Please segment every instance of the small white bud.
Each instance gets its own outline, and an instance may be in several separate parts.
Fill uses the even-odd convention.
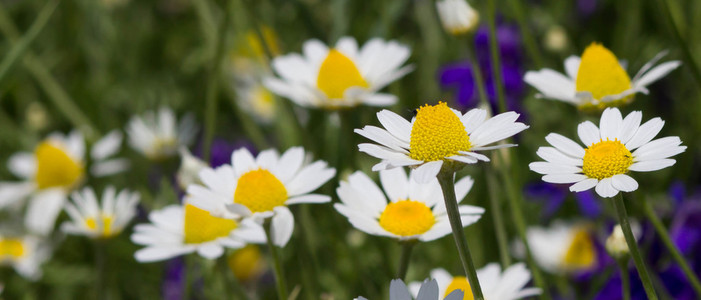
[[[179,149],[181,160],[181,164],[178,170],[177,175],[177,181],[179,185],[183,190],[187,189],[188,185],[198,183],[200,182],[199,177],[199,172],[203,169],[209,167],[207,163],[194,156],[189,152],[187,148],[183,147]]]
[[[629,249],[623,232],[620,225],[616,225],[613,229],[611,235],[607,238],[605,246],[607,251],[612,257],[618,259],[627,256],[629,253]]]
[[[471,7],[465,0],[440,0],[436,2],[437,9],[440,19],[445,30],[454,35],[459,35],[471,32],[476,28],[479,22],[479,13]]]

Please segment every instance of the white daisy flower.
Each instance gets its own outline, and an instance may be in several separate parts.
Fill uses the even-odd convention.
[[[481,288],[485,299],[512,300],[520,299],[541,294],[540,288],[524,288],[531,279],[531,275],[529,271],[523,263],[518,263],[511,266],[502,272],[501,267],[496,263],[491,263],[476,271]],[[458,290],[465,293],[465,299],[474,299],[469,282],[465,276],[453,276],[444,269],[439,268],[431,271],[431,278],[437,281],[439,292],[439,299]],[[409,289],[413,295],[418,295],[422,284],[418,282],[413,282],[409,284]]]
[[[214,169],[208,168],[200,171],[200,178],[204,185],[190,185],[187,192],[192,195],[192,204],[210,212],[215,217],[234,218],[238,216],[252,217],[258,221],[271,217],[272,242],[279,247],[284,247],[292,235],[294,224],[293,216],[287,205],[303,203],[324,203],[332,200],[329,196],[309,193],[321,186],[335,175],[335,169],[327,167],[326,162],[320,160],[303,167],[305,152],[301,147],[292,147],[280,156],[275,149],[261,151],[256,159],[245,147],[232,152],[232,165],[224,165]]]
[[[664,122],[659,118],[654,118],[641,125],[642,113],[635,110],[624,118],[617,108],[607,108],[602,114],[599,127],[588,121],[578,124],[578,135],[586,149],[570,139],[555,133],[548,134],[545,139],[554,147],[540,147],[536,154],[546,162],[534,162],[529,165],[530,169],[543,175],[542,180],[550,183],[571,184],[570,191],[579,192],[594,188],[599,195],[606,198],[615,196],[620,192],[632,192],[638,188],[638,183],[626,173],[630,171],[643,172],[655,171],[674,165],[676,160],[668,158],[685,151],[686,146],[682,146],[679,137],[666,137],[652,140],[662,129]]]
[[[397,102],[397,96],[378,92],[379,90],[413,70],[413,66],[402,66],[410,56],[410,48],[393,41],[387,42],[379,38],[371,39],[359,50],[356,40],[351,37],[342,37],[331,50],[319,40],[310,40],[303,44],[303,55],[295,53],[275,58],[272,63],[272,68],[281,78],[267,78],[263,83],[273,92],[289,99],[301,106],[333,109],[356,106],[362,104],[373,106],[388,106]]]
[[[244,247],[248,243],[265,243],[265,234],[262,227],[250,219],[239,220],[218,218],[213,216],[208,212],[198,208],[190,203],[187,196],[184,205],[170,205],[158,210],[152,211],[149,215],[150,224],[140,224],[135,226],[131,239],[135,243],[147,247],[137,251],[134,256],[138,262],[148,262],[161,261],[174,257],[195,252],[207,259],[216,259],[224,253],[224,247],[237,249]]]
[[[72,221],[63,223],[61,229],[68,234],[84,235],[93,238],[108,238],[119,234],[128,223],[132,220],[136,213],[136,207],[140,197],[139,193],[122,190],[118,194],[113,186],[108,186],[103,193],[101,202],[102,208],[98,202],[93,188],[85,188],[79,192],[75,191],[72,195],[73,202],[66,203],[65,209]]]
[[[333,206],[338,212],[347,217],[354,227],[369,234],[390,237],[401,241],[410,240],[431,241],[442,237],[452,232],[445,206],[442,191],[437,179],[422,184],[412,183],[411,177],[415,176],[415,170],[408,176],[402,167],[393,169],[380,171],[380,179],[385,193],[365,174],[358,171],[349,176],[348,181],[342,181],[337,189],[337,193],[342,203],[337,203]],[[459,209],[463,226],[465,227],[478,221],[485,209],[479,207],[460,204]],[[466,177],[455,183],[455,192],[458,202],[464,199],[474,182],[470,177]]]
[[[85,141],[82,134],[78,131],[74,131],[67,135],[53,133],[37,145],[33,153],[27,152],[22,152],[12,155],[8,162],[8,169],[15,175],[24,180],[23,182],[0,182],[0,208],[4,208],[28,197],[30,198],[24,225],[31,231],[41,235],[48,234],[53,228],[54,222],[61,210],[68,194],[74,189],[80,186],[86,177],[86,165],[90,159],[90,166],[89,173],[97,178],[121,172],[128,168],[128,160],[108,158],[118,152],[122,141],[122,135],[117,131],[111,132],[92,146],[89,156],[86,156]]]
[[[242,109],[254,117],[259,123],[266,124],[271,124],[275,119],[277,108],[273,93],[262,84],[262,79],[263,74],[267,74],[267,71],[262,74],[240,73],[236,73],[235,91],[237,96],[237,102]],[[259,70],[257,72],[263,72]]]
[[[558,274],[571,273],[590,270],[596,266],[598,261],[596,247],[587,226],[579,224],[569,224],[557,221],[547,228],[541,227],[528,227],[526,234],[527,240],[533,257],[540,267],[549,272]]]
[[[131,147],[143,154],[150,159],[157,160],[167,158],[175,155],[180,147],[190,145],[193,141],[197,132],[197,128],[194,119],[191,115],[187,115],[181,119],[178,124],[174,113],[170,108],[162,107],[158,112],[150,111],[146,112],[143,116],[136,116],[132,117],[128,124],[126,129]]]
[[[416,116],[410,122],[388,110],[378,111],[377,116],[384,129],[373,126],[366,126],[362,129],[356,129],[355,132],[379,144],[364,143],[359,145],[359,150],[383,160],[373,167],[373,171],[405,166],[416,167],[417,174],[413,177],[419,182],[428,183],[442,170],[458,170],[464,163],[471,164],[481,161],[489,161],[488,157],[475,151],[487,150],[515,146],[511,144],[492,145],[516,134],[530,127],[515,120],[520,116],[514,112],[506,112],[487,119],[487,111],[482,109],[473,109],[464,114],[448,107],[446,103],[440,102],[436,105],[426,105],[418,109]]]
[[[439,292],[439,287],[437,281],[434,279],[431,280],[427,279],[419,286],[417,292],[412,295],[404,282],[400,279],[393,279],[390,284],[390,293],[389,300],[436,300],[440,299],[447,300],[460,300],[464,299],[464,294],[459,289],[453,292],[443,298],[438,296]],[[361,296],[353,299],[355,300],[369,300]]]
[[[596,109],[601,110],[607,107],[616,106],[631,102],[635,93],[648,94],[647,86],[663,77],[681,65],[681,61],[672,61],[663,63],[653,68],[653,67],[667,52],[662,52],[645,64],[631,80],[624,67],[612,52],[600,44],[592,43],[585,50],[581,57],[571,56],[564,61],[566,76],[551,69],[543,69],[539,71],[529,71],[525,75],[523,80],[540,91],[542,97],[568,102],[584,110]]]
[[[477,28],[479,21],[479,15],[477,11],[471,7],[466,0],[441,0],[436,1],[436,5],[439,17],[443,26],[446,31],[454,35],[464,34],[472,31]]]
[[[0,236],[0,264],[12,266],[21,276],[30,280],[37,280],[42,276],[41,265],[49,258],[51,250],[47,244],[40,238],[32,236],[17,237]]]

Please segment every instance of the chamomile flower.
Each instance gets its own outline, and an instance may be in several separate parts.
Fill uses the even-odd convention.
[[[529,271],[523,263],[518,263],[509,267],[502,272],[501,267],[496,263],[491,263],[476,271],[479,282],[485,299],[514,300],[539,295],[542,291],[538,288],[524,288],[531,279],[531,275]],[[463,291],[465,295],[464,299],[473,299],[471,287],[466,277],[462,276],[453,276],[444,269],[439,268],[431,271],[431,278],[437,281],[439,292],[439,299],[452,293],[457,290]],[[409,289],[413,295],[418,295],[421,285],[419,282],[413,282],[409,284]]]
[[[525,74],[524,81],[539,90],[543,97],[571,103],[581,109],[588,110],[596,109],[601,110],[607,107],[617,106],[631,102],[635,93],[648,94],[647,86],[663,77],[678,67],[682,63],[678,61],[669,61],[653,67],[663,56],[665,52],[660,53],[644,65],[631,80],[624,68],[612,52],[600,44],[592,43],[585,50],[581,57],[571,56],[564,61],[566,76],[551,69],[543,69],[539,71],[530,71]]]
[[[108,186],[103,193],[101,201],[101,207],[92,188],[85,188],[78,192],[73,192],[72,197],[73,202],[67,203],[65,209],[72,221],[63,223],[62,230],[69,234],[84,235],[93,238],[108,238],[119,234],[128,223],[132,220],[136,213],[136,207],[140,197],[138,193],[133,193],[127,190],[122,190],[118,194],[113,186]]]
[[[213,216],[208,212],[198,208],[190,203],[187,197],[183,205],[170,205],[158,210],[152,211],[149,215],[150,224],[140,224],[135,227],[131,239],[135,243],[146,247],[136,252],[134,256],[138,262],[151,262],[164,260],[174,257],[195,252],[207,259],[215,259],[224,254],[224,247],[237,249],[243,247],[248,243],[265,243],[265,234],[261,226],[250,219],[239,220],[218,218]]]
[[[302,55],[296,53],[275,58],[272,63],[272,68],[281,78],[268,77],[263,83],[274,93],[287,98],[301,106],[334,109],[351,107],[363,104],[373,106],[388,106],[397,102],[397,96],[377,92],[387,85],[409,73],[413,69],[412,65],[401,67],[410,55],[410,48],[393,41],[386,41],[376,38],[369,41],[359,50],[356,40],[351,37],[342,37],[331,50],[319,40],[311,40],[304,43]]]
[[[516,146],[512,144],[493,144],[516,134],[530,127],[515,120],[520,116],[514,112],[506,112],[487,119],[487,110],[473,109],[464,114],[448,107],[446,103],[440,102],[436,105],[426,105],[418,109],[416,116],[410,122],[390,111],[384,109],[376,114],[384,129],[373,126],[366,126],[362,129],[356,129],[355,132],[377,143],[377,144],[364,143],[359,145],[359,150],[383,160],[373,167],[373,171],[405,166],[415,167],[417,172],[414,178],[419,182],[428,183],[442,170],[453,170],[461,168],[463,163],[472,164],[480,160],[489,161],[488,157],[475,151],[488,150]]]
[[[442,298],[438,298],[439,290],[439,286],[435,279],[430,280],[426,279],[419,287],[417,292],[413,297],[412,295],[404,282],[400,279],[393,279],[390,284],[390,291],[389,300],[436,300],[440,299],[447,300],[461,300],[465,298],[461,290],[457,290]],[[353,300],[369,300],[366,298],[362,297],[358,297]]]
[[[664,122],[659,118],[654,118],[641,125],[642,113],[635,110],[623,118],[618,108],[607,108],[602,114],[599,127],[588,121],[578,124],[578,136],[586,148],[564,136],[554,133],[549,134],[545,139],[554,147],[540,147],[536,154],[546,162],[534,162],[529,165],[530,169],[543,175],[542,180],[550,183],[573,184],[568,188],[573,192],[580,192],[594,188],[599,195],[606,198],[616,196],[619,192],[632,192],[638,188],[638,182],[628,175],[629,171],[644,172],[654,171],[673,166],[676,160],[668,158],[685,151],[686,146],[682,146],[679,137],[666,137],[652,140],[662,129]]]
[[[479,15],[477,11],[471,7],[466,0],[440,0],[436,2],[437,11],[442,24],[445,30],[454,35],[464,34],[472,31],[477,28],[479,21]]]
[[[451,228],[446,210],[441,188],[436,178],[427,183],[413,184],[411,178],[416,175],[414,170],[408,176],[402,167],[393,169],[380,171],[380,179],[385,193],[365,174],[358,171],[349,176],[348,181],[341,181],[337,193],[342,203],[333,205],[337,211],[348,218],[354,227],[369,234],[390,237],[401,241],[409,240],[432,241],[451,233]],[[459,210],[463,226],[465,227],[478,221],[485,210],[480,207],[465,205],[460,205]],[[473,185],[473,180],[469,177],[465,177],[455,184],[456,199],[463,200]]]
[[[327,167],[327,162],[317,161],[303,167],[306,152],[300,147],[292,147],[280,156],[275,149],[264,150],[255,158],[245,147],[232,152],[231,165],[226,164],[214,169],[208,168],[200,171],[200,178],[204,185],[190,185],[187,192],[192,195],[192,203],[218,217],[235,218],[239,216],[252,217],[258,221],[272,217],[271,224],[272,243],[283,248],[291,237],[294,226],[294,218],[287,205],[303,203],[325,203],[331,200],[329,196],[311,193],[335,175],[335,169]]]
[[[531,227],[527,229],[526,235],[529,246],[534,259],[542,269],[552,273],[575,273],[590,270],[597,266],[598,258],[598,254],[597,249],[587,226],[579,224],[572,224],[556,221],[549,228],[541,227]]]
[[[254,117],[255,120],[263,124],[271,124],[275,119],[277,108],[275,98],[272,92],[262,84],[263,77],[268,76],[269,72],[259,67],[253,67],[247,72],[240,70],[234,73],[235,89],[239,106],[245,111]]]
[[[193,142],[197,129],[194,119],[191,115],[184,116],[178,123],[174,113],[170,108],[162,107],[157,112],[151,111],[146,112],[143,116],[136,116],[132,117],[128,124],[126,129],[131,147],[143,154],[150,159],[157,160],[167,158],[177,154],[178,149],[182,146],[187,146]]]
[[[35,147],[34,153],[24,152],[17,153],[9,158],[8,167],[11,172],[25,181],[21,182],[0,182],[0,208],[13,204],[28,197],[30,198],[24,225],[34,233],[42,235],[47,234],[53,229],[54,221],[60,212],[67,197],[70,192],[81,185],[88,173],[96,177],[106,176],[124,171],[128,166],[128,162],[124,159],[110,159],[120,148],[122,140],[121,133],[114,131],[95,143],[92,147],[88,156],[86,152],[85,140],[80,132],[74,131],[67,135],[52,133]],[[90,170],[85,169],[90,159]]]
[[[40,267],[49,257],[51,252],[49,246],[41,239],[37,237],[31,236],[18,237],[0,236],[0,264],[12,266],[21,276],[31,280],[36,280],[40,278],[42,273]]]

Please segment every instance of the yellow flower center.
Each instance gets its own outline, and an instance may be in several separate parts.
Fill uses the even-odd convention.
[[[600,44],[594,42],[586,48],[582,56],[576,79],[576,92],[586,91],[591,92],[594,99],[599,100],[608,95],[613,95],[621,93],[631,88],[630,78],[626,72],[621,66],[615,55],[609,50]],[[631,99],[632,95],[615,102],[618,104]],[[607,105],[602,103],[600,109]]]
[[[267,170],[261,169],[257,169],[244,174],[239,178],[234,195],[234,203],[245,205],[252,213],[270,211],[275,207],[284,205],[288,197],[287,191],[284,185],[271,173]]]
[[[117,232],[112,232],[113,215],[106,215],[102,214],[100,218],[101,223],[99,225],[95,217],[90,217],[85,220],[85,225],[90,229],[94,231],[100,231],[101,237],[109,237]]]
[[[18,258],[22,256],[25,251],[23,242],[19,239],[15,239],[9,238],[11,239],[0,239],[0,260]]]
[[[211,216],[209,212],[198,208],[190,204],[185,204],[184,229],[184,242],[188,244],[198,244],[214,240],[218,238],[228,236],[231,231],[237,228],[238,224],[235,220],[219,218]]]
[[[253,108],[258,114],[268,116],[272,116],[274,112],[275,104],[273,94],[268,90],[261,85],[255,87],[253,91],[253,102],[252,104]]]
[[[445,102],[439,102],[439,104],[433,106],[427,105],[419,108],[411,131],[410,144],[410,158],[423,161],[435,161],[444,159],[446,157],[458,154],[458,151],[468,151],[471,147],[470,140],[464,126],[457,115],[449,108]]]
[[[461,276],[457,276],[453,278],[453,279],[446,289],[445,296],[449,295],[452,292],[456,290],[463,290],[464,294],[463,300],[473,300],[474,298],[470,285],[466,277]]]
[[[175,152],[177,148],[177,139],[173,137],[166,138],[156,137],[153,142],[150,150],[147,154],[147,157],[154,160],[161,160],[166,158]]]
[[[562,263],[569,268],[576,270],[581,269],[585,269],[591,266],[596,260],[596,250],[592,241],[588,233],[584,230],[578,230],[576,233],[563,259]]]
[[[343,98],[345,90],[355,86],[367,88],[368,84],[361,75],[354,62],[342,53],[334,49],[331,49],[322,64],[319,71],[317,79],[317,87],[326,94],[326,96],[332,99],[339,99]]]
[[[242,281],[247,281],[252,279],[263,271],[262,257],[260,249],[254,245],[247,245],[247,246],[236,251],[228,257],[228,265],[236,277],[237,278]]]
[[[583,173],[591,178],[602,179],[611,177],[618,174],[623,174],[627,172],[629,167],[633,164],[633,157],[631,153],[621,142],[617,140],[612,141],[608,140],[596,143],[585,149],[585,154],[583,158]]]
[[[51,144],[50,142],[44,141],[38,145],[35,150],[36,164],[36,169],[35,180],[39,189],[58,187],[70,188],[76,186],[83,176],[84,170],[81,162],[73,160],[64,150]]]
[[[412,236],[422,234],[431,229],[435,222],[435,218],[430,208],[421,202],[409,200],[403,200],[388,204],[380,216],[379,221],[382,228],[394,234],[401,236]]]

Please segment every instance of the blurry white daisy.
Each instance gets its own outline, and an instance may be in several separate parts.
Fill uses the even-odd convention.
[[[598,255],[596,247],[587,227],[580,224],[570,224],[559,221],[555,221],[549,228],[539,227],[528,227],[526,234],[527,240],[533,257],[540,267],[545,270],[552,273],[573,273],[590,270],[595,267],[598,261]],[[521,252],[522,244],[516,248]]]
[[[439,297],[439,286],[435,279],[430,280],[426,279],[418,288],[417,292],[412,295],[404,282],[400,279],[393,279],[390,284],[390,293],[389,300],[436,300],[440,299],[447,300],[459,300],[466,299],[461,290],[456,290],[443,298],[444,297]],[[367,300],[367,298],[362,297],[358,297],[353,300]]]
[[[286,245],[292,235],[294,224],[293,216],[287,206],[302,203],[324,203],[332,200],[329,196],[309,193],[317,189],[335,175],[335,169],[327,167],[326,162],[320,160],[303,167],[305,153],[301,147],[292,147],[280,156],[275,149],[261,151],[256,159],[245,147],[232,152],[232,165],[224,165],[214,169],[208,168],[200,171],[200,178],[205,186],[191,185],[187,192],[192,195],[191,203],[219,217],[232,218],[239,216],[251,216],[258,221],[271,217],[272,242],[279,247]]]
[[[140,224],[135,226],[131,239],[135,243],[147,247],[137,251],[134,256],[138,262],[149,262],[165,260],[174,257],[195,252],[206,259],[214,259],[220,257],[224,252],[224,247],[233,248],[242,248],[248,243],[265,243],[265,234],[262,227],[250,219],[239,220],[218,218],[190,204],[186,196],[185,205],[171,205],[159,210],[152,211],[149,215],[150,224]]]
[[[585,50],[581,57],[571,56],[564,61],[567,76],[548,68],[537,71],[529,71],[525,75],[523,80],[540,91],[542,97],[568,102],[582,109],[602,109],[631,102],[635,93],[648,93],[647,86],[668,74],[679,66],[682,62],[672,61],[663,63],[653,68],[653,67],[667,52],[662,52],[645,64],[631,80],[624,68],[612,52],[600,44],[592,43]]]
[[[263,76],[267,76],[268,72],[259,68],[254,67],[251,71],[244,73],[241,71],[235,73],[235,90],[237,97],[237,102],[242,109],[253,116],[259,122],[265,124],[271,124],[275,119],[277,107],[274,96],[270,90],[263,85],[262,81]]]
[[[458,35],[472,32],[477,26],[479,22],[479,15],[477,11],[471,7],[466,0],[438,0],[436,3],[437,10],[442,24],[445,30],[454,35]]]
[[[0,236],[0,264],[12,266],[18,274],[30,280],[37,280],[42,276],[41,265],[49,258],[51,250],[47,244],[40,238],[32,236],[16,237]]]
[[[393,169],[380,171],[380,179],[385,193],[365,174],[358,171],[349,176],[348,181],[342,181],[337,189],[337,193],[342,203],[337,203],[333,206],[338,212],[347,217],[354,227],[369,234],[395,238],[401,241],[410,240],[431,241],[451,233],[451,228],[445,206],[442,191],[437,179],[422,184],[412,183],[411,177],[415,176],[414,170],[408,177],[402,167]],[[478,221],[485,209],[479,207],[460,204],[459,209],[463,226],[465,227]],[[455,183],[455,192],[458,202],[464,199],[474,183],[470,177],[466,177]]]
[[[599,127],[588,121],[578,124],[578,135],[586,149],[570,139],[555,133],[548,134],[545,139],[554,147],[540,147],[536,153],[546,162],[534,162],[529,165],[530,169],[543,175],[542,180],[550,183],[571,184],[570,191],[579,192],[594,188],[601,197],[613,197],[620,192],[630,192],[638,189],[638,183],[631,177],[626,174],[630,171],[643,172],[655,171],[674,165],[676,160],[668,158],[685,151],[686,146],[682,146],[679,137],[666,137],[652,140],[662,129],[664,122],[659,118],[654,118],[641,125],[642,113],[634,110],[623,119],[618,108],[607,108],[602,114]]]
[[[179,151],[181,160],[179,169],[176,174],[176,180],[181,189],[186,190],[190,184],[200,183],[199,178],[199,172],[204,169],[210,167],[207,163],[200,159],[192,155],[189,150],[185,147],[181,147]]]
[[[13,204],[20,200],[30,197],[25,224],[30,231],[41,235],[49,233],[53,229],[54,221],[62,209],[68,194],[74,189],[79,187],[87,176],[85,168],[90,159],[90,174],[97,177],[105,176],[121,172],[128,168],[128,161],[124,159],[109,159],[118,152],[122,141],[122,135],[117,131],[111,132],[92,146],[89,157],[85,153],[85,141],[82,134],[76,130],[67,135],[53,133],[37,145],[33,153],[27,152],[16,153],[9,158],[8,168],[13,174],[25,180],[21,182],[0,182],[0,208]]]
[[[108,238],[119,234],[128,223],[132,220],[136,213],[136,206],[140,198],[139,193],[123,190],[117,194],[116,189],[112,186],[108,186],[103,193],[101,201],[101,207],[92,188],[84,188],[81,192],[75,191],[72,195],[73,202],[66,203],[65,209],[72,221],[63,223],[61,229],[68,234],[84,235],[93,238]]]
[[[270,90],[279,95],[288,98],[299,105],[307,107],[318,107],[332,109],[356,106],[362,104],[373,106],[388,106],[397,102],[397,97],[390,94],[378,93],[379,90],[413,70],[413,66],[401,67],[410,55],[410,48],[393,41],[387,42],[379,38],[371,39],[359,50],[356,40],[351,37],[342,37],[331,50],[319,40],[310,40],[303,44],[303,56],[296,53],[275,58],[272,63],[272,68],[281,78],[269,77],[263,82]]]
[[[502,272],[501,267],[496,263],[491,263],[476,271],[481,288],[485,299],[514,300],[538,295],[542,292],[539,288],[524,288],[532,278],[530,272],[523,263],[518,263],[511,266]],[[439,268],[431,271],[431,278],[435,279],[438,285],[440,298],[457,290],[462,290],[465,294],[464,299],[474,299],[469,282],[465,276],[453,276],[444,269]],[[409,289],[413,295],[418,295],[422,284],[418,282],[413,282],[409,284]]]
[[[377,143],[377,144],[364,143],[359,145],[359,150],[383,160],[373,167],[373,171],[405,166],[416,167],[416,181],[426,183],[433,179],[442,170],[453,170],[461,168],[463,163],[472,164],[479,161],[489,161],[488,157],[475,151],[488,150],[513,146],[513,144],[493,144],[510,137],[528,128],[525,124],[515,121],[520,115],[514,112],[506,112],[487,119],[487,110],[473,109],[464,114],[448,107],[446,103],[440,102],[436,105],[426,105],[418,109],[416,116],[410,122],[388,110],[378,111],[377,116],[384,129],[373,126],[366,126],[362,129],[356,129],[355,132]]]
[[[158,160],[170,157],[176,154],[178,150],[181,146],[187,146],[193,142],[197,129],[194,119],[191,115],[185,115],[178,124],[173,110],[165,107],[161,107],[158,112],[150,111],[146,112],[143,116],[136,116],[132,117],[128,124],[126,129],[131,147],[140,152],[150,159]]]

